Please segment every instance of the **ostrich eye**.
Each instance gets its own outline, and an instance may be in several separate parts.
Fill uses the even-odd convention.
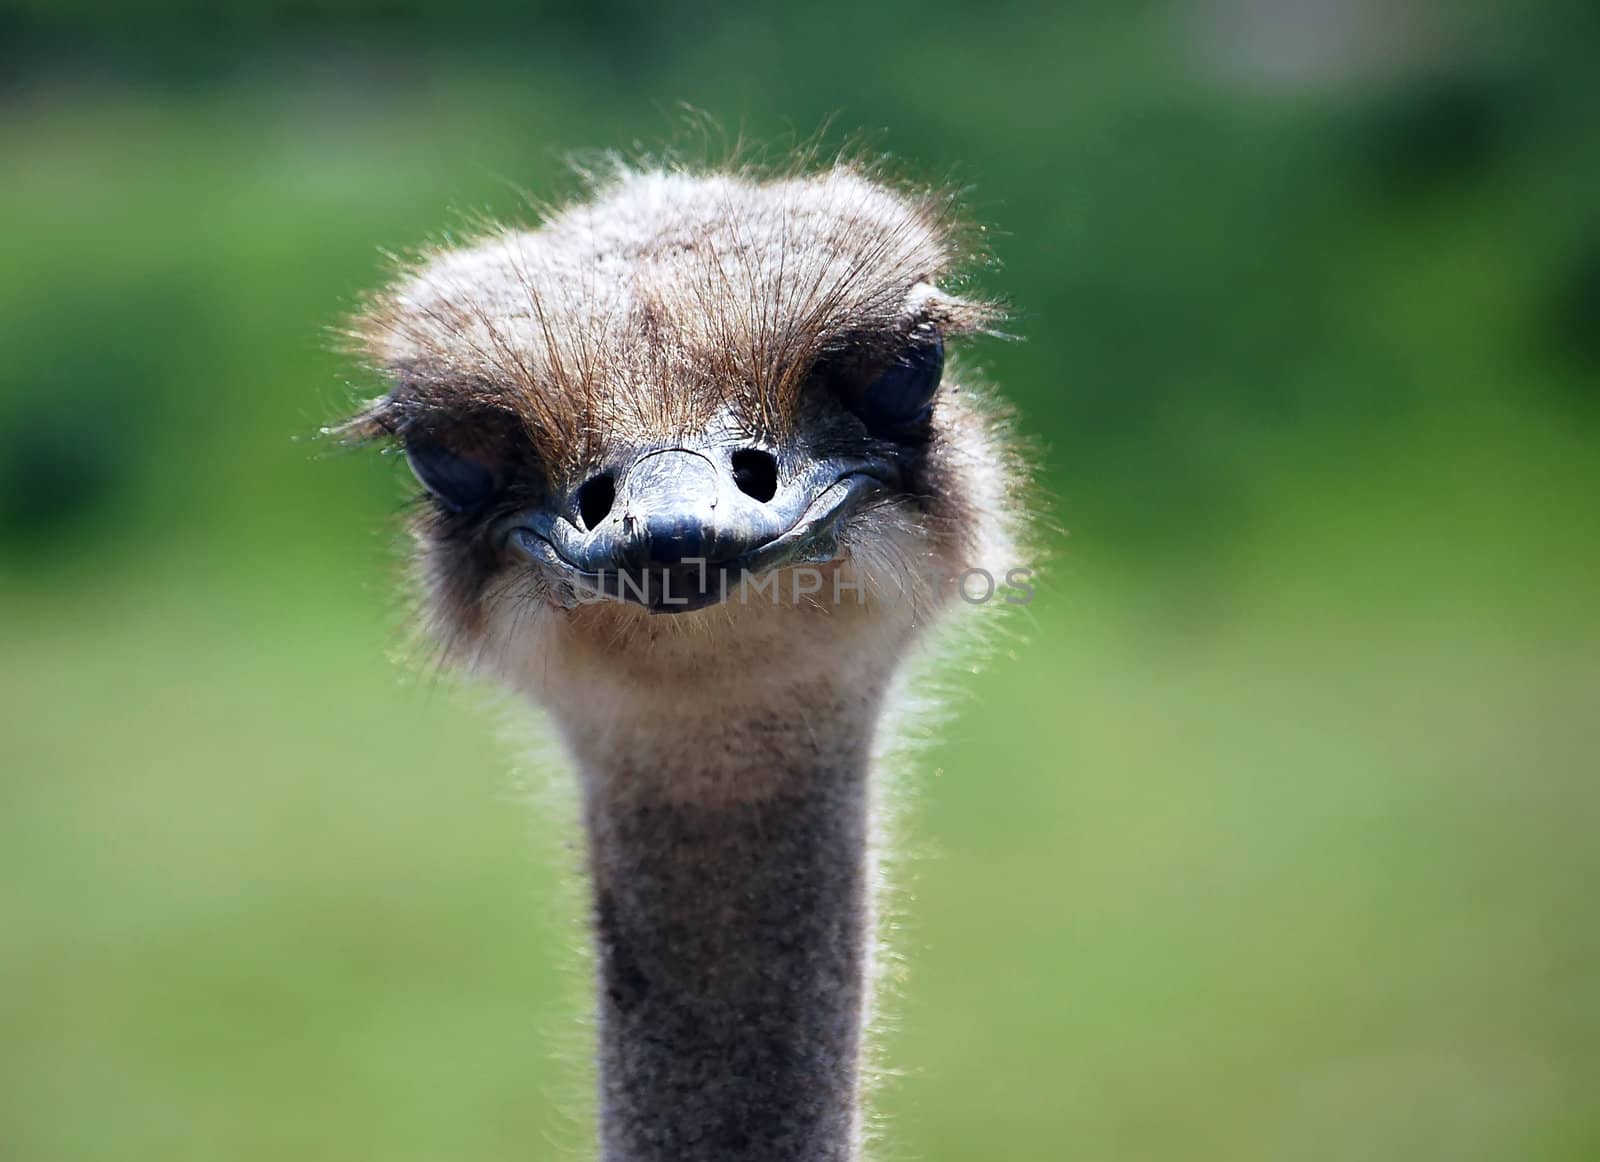
[[[496,481],[491,471],[479,462],[455,452],[435,440],[420,438],[408,440],[405,446],[406,457],[414,474],[424,488],[452,512],[460,512],[477,507],[487,501],[496,490]]]
[[[940,332],[930,324],[922,324],[913,331],[909,342],[897,355],[892,363],[876,375],[865,388],[848,401],[851,407],[875,432],[889,432],[919,422],[926,417],[929,404],[940,383],[944,361],[944,348]]]

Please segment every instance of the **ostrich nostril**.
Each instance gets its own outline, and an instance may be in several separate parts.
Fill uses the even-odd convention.
[[[758,502],[765,503],[772,500],[777,490],[777,463],[772,455],[764,451],[749,449],[732,453],[731,462],[735,482],[741,491]]]
[[[611,512],[615,499],[615,481],[609,473],[604,473],[590,479],[579,488],[577,496],[579,515],[586,530],[593,531]]]

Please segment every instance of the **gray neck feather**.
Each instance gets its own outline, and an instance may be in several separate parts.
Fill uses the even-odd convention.
[[[868,870],[868,759],[879,700],[856,692],[810,690],[780,708],[751,706],[709,724],[647,714],[593,733],[567,730],[584,772],[599,995],[600,1135],[604,1162],[849,1162],[859,1156],[858,1084],[871,922]]]

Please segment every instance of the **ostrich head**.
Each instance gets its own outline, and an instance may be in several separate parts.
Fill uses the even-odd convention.
[[[965,257],[944,196],[893,191],[846,165],[815,174],[772,179],[657,171],[625,174],[591,200],[552,215],[538,231],[498,231],[469,247],[432,255],[374,300],[355,328],[363,352],[394,384],[344,431],[397,439],[430,498],[414,525],[432,624],[453,659],[491,671],[545,703],[593,697],[609,675],[634,693],[653,682],[748,685],[870,659],[891,663],[918,627],[955,594],[966,569],[1005,573],[1014,475],[991,406],[956,382],[945,344],[987,325],[991,309],[946,289]]]
[[[886,694],[907,647],[978,569],[984,592],[1010,568],[1016,473],[995,412],[951,374],[946,345],[987,325],[992,312],[951,288],[964,255],[943,197],[898,191],[846,165],[794,176],[630,172],[531,231],[507,230],[426,258],[370,304],[355,329],[362,350],[393,387],[343,428],[347,435],[395,440],[427,493],[414,524],[427,611],[447,657],[498,678],[549,710],[581,772],[597,956],[602,1156],[608,1162],[842,1162],[859,1156],[859,1061],[873,957],[871,756]]]

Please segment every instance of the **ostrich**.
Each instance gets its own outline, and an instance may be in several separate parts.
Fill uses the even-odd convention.
[[[1011,570],[1020,476],[999,408],[944,373],[945,341],[990,327],[994,308],[949,289],[968,256],[947,195],[893,185],[857,162],[776,173],[625,167],[533,230],[495,228],[461,247],[430,252],[369,301],[350,330],[359,352],[390,389],[336,430],[345,440],[391,440],[426,490],[413,526],[426,622],[447,661],[497,680],[546,711],[579,773],[596,963],[600,1151],[605,1162],[844,1162],[862,1157],[863,1043],[875,957],[874,902],[881,791],[872,774],[904,662],[926,629]]]

